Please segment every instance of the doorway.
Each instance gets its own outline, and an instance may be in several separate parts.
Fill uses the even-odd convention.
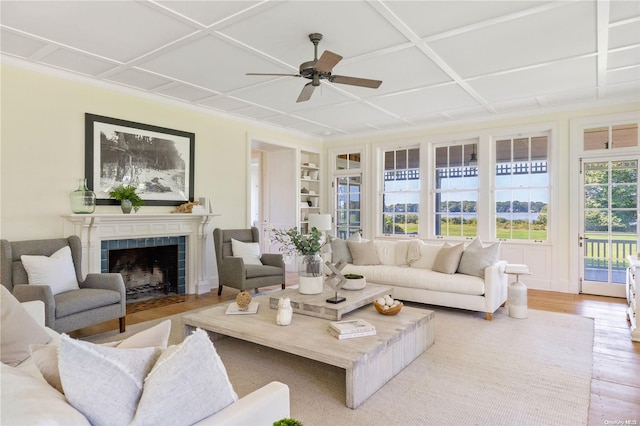
[[[576,205],[574,212],[578,250],[574,251],[579,283],[579,292],[598,295],[625,298],[626,294],[626,272],[629,256],[638,254],[639,228],[638,223],[639,191],[638,175],[640,160],[640,145],[637,114],[621,114],[610,116],[577,120],[572,122],[575,152],[573,159],[579,179],[574,180],[573,189]]]
[[[267,143],[253,140],[251,144],[250,184],[250,226],[256,226],[260,232],[261,253],[278,252],[269,245],[270,236],[269,226],[288,229],[296,225],[296,184],[297,180],[296,153],[295,148],[271,143]]]

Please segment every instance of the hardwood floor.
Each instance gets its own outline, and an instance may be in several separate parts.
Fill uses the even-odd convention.
[[[622,299],[585,295],[579,295],[532,290],[528,291],[528,308],[533,309],[574,314],[594,318],[595,326],[593,353],[593,369],[589,418],[588,425],[640,425],[640,343],[631,341],[628,321],[626,317],[626,302]],[[209,293],[201,295],[187,295],[185,302],[134,313],[127,315],[127,324],[134,324],[224,302],[234,298],[237,292],[225,287],[221,296],[217,296],[217,289]],[[99,333],[117,328],[119,323],[115,320],[73,332],[72,337],[80,337]]]

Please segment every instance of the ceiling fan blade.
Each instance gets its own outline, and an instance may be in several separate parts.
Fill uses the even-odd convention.
[[[325,50],[321,56],[315,64],[314,68],[319,71],[323,73],[329,73],[337,63],[343,59],[343,57],[337,54],[327,50]]]
[[[263,76],[286,76],[297,77],[301,77],[301,75],[297,74],[289,74],[269,73],[246,73],[246,75]]]
[[[354,77],[342,76],[335,75],[330,77],[329,80],[331,82],[350,85],[358,86],[370,88],[377,88],[381,85],[382,81],[378,80],[374,80]]]
[[[309,100],[316,86],[314,86],[312,82],[308,82],[303,88],[296,102],[303,102]]]

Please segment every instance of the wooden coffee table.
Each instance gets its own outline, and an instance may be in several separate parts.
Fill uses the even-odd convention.
[[[207,330],[213,341],[225,336],[233,337],[346,369],[346,406],[355,409],[434,343],[434,311],[405,306],[400,313],[394,316],[380,315],[371,304],[344,315],[341,319],[360,318],[376,325],[377,335],[351,339],[339,340],[329,334],[327,330],[329,320],[306,315],[294,314],[290,326],[276,326],[277,310],[269,308],[269,296],[260,296],[253,299],[261,304],[256,314],[240,315],[226,315],[227,303],[182,316],[185,336],[197,327]]]

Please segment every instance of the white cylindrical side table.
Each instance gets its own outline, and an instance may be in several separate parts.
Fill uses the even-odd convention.
[[[510,317],[522,319],[527,318],[527,288],[525,284],[519,281],[519,275],[531,275],[527,265],[521,264],[508,264],[504,273],[516,276],[516,280],[509,285],[508,290],[508,309]]]

